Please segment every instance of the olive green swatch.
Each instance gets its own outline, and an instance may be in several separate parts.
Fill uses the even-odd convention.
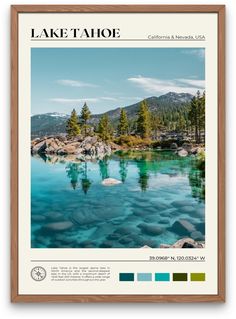
[[[190,276],[190,280],[193,281],[205,281],[205,273],[191,273]]]

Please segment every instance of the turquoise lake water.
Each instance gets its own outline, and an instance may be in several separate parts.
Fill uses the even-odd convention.
[[[191,237],[197,240],[204,240],[205,226],[204,172],[197,169],[195,157],[189,157],[181,158],[172,152],[156,151],[147,151],[143,152],[120,152],[102,160],[98,160],[83,162],[76,161],[72,158],[54,157],[32,157],[31,172],[31,248],[138,248],[147,245],[154,248],[162,244],[173,244],[179,239],[185,237]],[[123,182],[112,186],[102,186],[102,181],[110,176]],[[187,231],[176,226],[175,221],[186,220],[191,227]]]

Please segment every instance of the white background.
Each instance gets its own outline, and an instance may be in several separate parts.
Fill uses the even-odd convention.
[[[235,202],[236,189],[234,181],[236,180],[235,149],[236,127],[235,123],[236,115],[235,87],[236,83],[235,61],[236,53],[235,37],[236,23],[236,0],[208,1],[208,4],[224,3],[227,7],[227,45],[226,50],[227,66],[226,70],[227,74],[226,93],[227,98],[226,135],[227,140],[226,145],[227,149],[226,153],[227,177],[226,185],[227,189],[227,226],[226,230],[227,246],[227,302],[223,304],[112,304],[23,304],[10,304],[10,201],[10,173],[9,169],[10,157],[10,51],[10,4],[12,4],[10,0],[0,0],[0,21],[1,25],[0,44],[0,125],[0,148],[1,152],[0,163],[0,203],[1,207],[0,238],[0,313],[0,318],[42,318],[46,319],[51,317],[62,318],[68,317],[73,318],[83,317],[90,318],[126,318],[130,317],[141,318],[147,316],[171,318],[223,318],[234,318],[236,310],[236,251],[235,247],[236,241],[236,233],[234,229],[236,225],[236,207]],[[52,1],[29,1],[15,0],[13,4],[65,4],[65,1],[56,0]],[[205,4],[205,1],[162,1],[162,4]],[[109,0],[101,3],[113,3],[127,4],[126,1],[113,1]],[[130,4],[147,3],[136,0],[128,0]],[[83,2],[70,0],[70,4],[78,4]],[[158,4],[158,1],[149,1],[150,4]],[[93,0],[93,4],[102,2]]]

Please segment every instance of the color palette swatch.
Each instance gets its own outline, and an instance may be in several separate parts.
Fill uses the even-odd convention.
[[[205,273],[191,273],[190,276],[190,280],[193,281],[205,281]]]
[[[134,273],[120,273],[119,276],[119,281],[134,281]]]
[[[206,281],[206,274],[204,273],[189,273],[191,274],[185,273],[172,273],[171,277],[171,273],[163,272],[159,272],[161,273],[153,273],[155,274],[149,273],[137,273],[135,277],[135,273],[119,273],[119,281],[126,281],[134,282],[132,281],[147,282],[153,281],[158,282],[170,282],[172,277],[173,282],[185,282],[189,281],[194,282],[201,282]]]
[[[188,281],[188,274],[186,273],[173,273],[173,281]]]
[[[137,273],[137,281],[152,281],[152,273]]]
[[[155,273],[155,281],[170,281],[170,273]]]

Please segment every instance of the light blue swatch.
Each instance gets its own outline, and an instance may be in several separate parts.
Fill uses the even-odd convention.
[[[152,281],[152,273],[137,273],[137,281]]]

